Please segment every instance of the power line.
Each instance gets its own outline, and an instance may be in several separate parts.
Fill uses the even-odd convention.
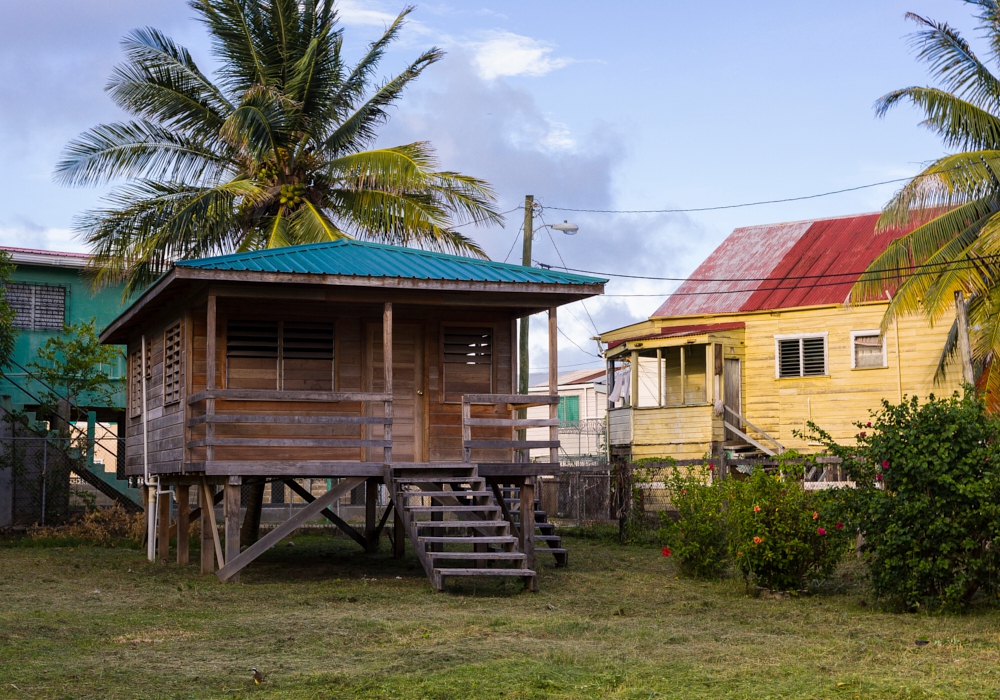
[[[646,276],[579,269],[544,263],[535,259],[534,263],[545,269],[561,269],[566,271],[621,278],[658,281],[697,282],[712,282],[716,283],[772,281],[776,278],[770,277],[708,278],[689,277],[685,278]],[[970,265],[947,262],[925,263],[917,265],[900,266],[883,269],[879,274],[900,273],[907,275],[933,274],[950,269],[965,269],[977,266],[973,264],[980,261],[985,262],[1000,259],[1000,254],[990,254],[968,261]],[[858,277],[865,274],[868,270],[852,271],[805,275],[792,275],[781,277],[782,281],[794,280],[827,279],[834,277]],[[934,270],[934,268],[945,268],[945,270]],[[931,267],[929,272],[921,271]],[[845,284],[847,280],[836,283]]]
[[[921,173],[911,177],[893,179],[847,188],[802,196],[778,199],[749,202],[736,204],[689,208],[630,210],[616,210],[584,209],[548,206],[542,207],[558,211],[586,213],[621,214],[681,213],[688,213],[724,210],[772,204],[794,202],[819,198],[902,182],[910,182],[918,178],[934,176],[955,170],[964,169],[964,165],[955,167],[931,173]]]
[[[595,358],[600,359],[599,356],[585,350],[580,346],[561,329],[557,326],[558,332],[579,350],[585,354]]]

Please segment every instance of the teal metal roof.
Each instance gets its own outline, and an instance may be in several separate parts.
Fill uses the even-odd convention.
[[[586,284],[606,284],[605,279],[446,254],[416,249],[344,239],[339,241],[286,247],[177,262],[176,266],[195,269],[368,277],[385,277],[413,279],[581,285]]]

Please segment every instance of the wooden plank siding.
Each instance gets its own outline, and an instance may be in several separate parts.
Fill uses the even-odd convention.
[[[946,396],[959,389],[962,374],[957,363],[950,368],[945,383],[934,384],[934,372],[952,320],[945,317],[931,327],[921,315],[902,319],[885,334],[886,367],[853,369],[851,332],[879,329],[887,304],[877,303],[846,307],[839,305],[707,316],[654,319],[605,335],[601,340],[643,339],[621,343],[609,351],[609,356],[624,360],[637,346],[645,350],[690,342],[722,344],[724,359],[741,359],[742,416],[789,449],[815,453],[823,447],[796,435],[811,419],[842,444],[853,444],[858,429],[852,424],[868,420],[869,411],[878,409],[883,399],[897,404],[903,396]],[[679,459],[698,459],[723,439],[721,419],[713,414],[712,406],[645,408],[650,399],[644,394],[639,408],[634,410],[631,444],[633,457],[669,456]],[[776,378],[776,336],[826,334],[827,370],[826,376]],[[672,326],[727,323],[735,321],[745,323],[745,329],[714,336],[662,340],[649,338]],[[627,409],[614,409],[613,414],[621,413],[621,421]],[[709,381],[709,396],[717,390]],[[747,429],[751,437],[760,437],[756,431]]]
[[[505,308],[491,309],[408,304],[402,295],[394,302],[393,339],[393,461],[462,461],[463,455],[461,403],[444,397],[485,388],[480,383],[464,386],[461,372],[451,373],[448,388],[443,385],[442,335],[445,328],[490,327],[492,335],[492,363],[489,368],[489,390],[505,394],[514,383],[514,311]],[[309,471],[303,463],[323,462],[312,476],[340,475],[347,468],[338,462],[358,464],[371,459],[372,469],[355,466],[357,472],[381,473],[381,448],[357,446],[358,442],[381,439],[382,425],[359,423],[356,419],[381,416],[382,403],[358,402],[239,400],[219,397],[215,401],[214,441],[214,461],[258,465],[244,474],[268,474],[267,461]],[[187,398],[206,390],[207,288],[201,299],[149,328],[152,376],[148,382],[148,418],[149,464],[152,473],[202,472],[206,458],[205,400],[189,404]],[[243,362],[244,372],[234,375],[227,366],[227,325],[229,321],[323,322],[333,324],[332,383],[323,386],[335,392],[379,392],[383,384],[381,304],[342,303],[328,295],[326,301],[305,293],[301,300],[228,298],[225,289],[217,289],[215,388],[232,389],[242,381],[261,391],[269,381],[280,381],[280,369],[271,370],[266,362]],[[182,400],[167,407],[162,406],[164,329],[183,319]],[[126,449],[129,475],[142,475],[142,420],[137,416],[128,418]],[[475,460],[486,462],[512,462],[511,450],[476,449]],[[510,440],[510,429],[488,426],[476,429],[476,440]],[[511,412],[489,406],[474,406],[473,415],[483,418],[511,418]],[[325,423],[323,417],[353,418],[351,423]],[[264,447],[253,442],[263,439],[278,439],[282,443]],[[129,352],[139,347],[140,335],[129,341]],[[353,445],[340,447],[333,440],[353,441]],[[242,417],[257,417],[262,422],[246,422]]]

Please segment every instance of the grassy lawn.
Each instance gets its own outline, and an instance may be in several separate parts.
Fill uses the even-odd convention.
[[[196,566],[152,565],[136,550],[88,548],[35,549],[0,546],[0,698],[640,698],[994,698],[1000,695],[1000,614],[994,611],[962,617],[883,614],[863,604],[863,594],[847,571],[831,592],[784,601],[748,598],[739,581],[708,583],[677,579],[673,565],[654,548],[621,547],[579,537],[567,537],[571,567],[557,570],[543,557],[538,594],[523,594],[519,583],[450,584],[448,593],[434,594],[413,555],[398,563],[384,554],[368,558],[345,540],[313,535],[272,550],[243,573],[242,582],[231,586],[197,574]],[[267,681],[257,688],[250,681],[249,666],[260,667]]]

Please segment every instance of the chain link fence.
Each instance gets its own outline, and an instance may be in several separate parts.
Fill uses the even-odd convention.
[[[49,525],[65,522],[70,515],[71,477],[73,458],[68,455],[68,441],[60,438],[15,435],[0,438],[0,522],[7,522],[14,526]]]

